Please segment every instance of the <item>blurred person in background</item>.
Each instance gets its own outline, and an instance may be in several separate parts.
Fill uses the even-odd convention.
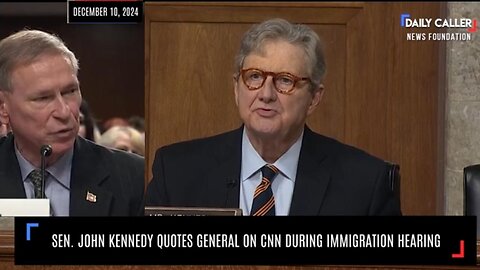
[[[143,117],[137,116],[133,116],[129,118],[128,121],[131,127],[132,127],[139,131],[142,136],[142,140],[145,141],[145,121]]]
[[[143,117],[137,116],[136,115],[131,117],[128,120],[129,125],[137,130],[141,133],[145,133],[145,121]]]
[[[112,117],[103,122],[101,132],[102,134],[111,128],[115,126],[128,126],[130,125],[127,119],[126,119],[122,117]]]
[[[145,148],[145,143],[141,134],[141,133],[132,127],[128,126],[114,126],[102,134],[98,142],[100,144],[104,146],[129,152],[144,156]]]
[[[99,138],[100,134],[93,115],[86,100],[84,99],[83,98],[80,108],[80,116],[79,120],[80,124],[78,135],[84,138],[94,142]]]

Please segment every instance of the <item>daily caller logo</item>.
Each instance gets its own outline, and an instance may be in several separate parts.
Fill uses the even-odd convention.
[[[477,20],[469,18],[411,18],[410,14],[406,13],[400,15],[400,26],[408,29],[419,28],[429,28],[434,27],[438,29],[442,29],[446,28],[452,31],[447,31],[438,33],[434,32],[428,32],[424,33],[420,32],[407,32],[406,39],[409,40],[417,40],[424,41],[428,40],[437,41],[468,41],[472,40],[472,34],[477,31]]]

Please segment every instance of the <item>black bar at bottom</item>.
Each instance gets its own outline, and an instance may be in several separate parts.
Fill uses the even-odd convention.
[[[102,264],[119,265],[328,265],[334,264],[349,265],[476,265],[476,218],[464,216],[398,217],[230,217],[207,216],[195,217],[190,216],[172,217],[15,217],[15,263],[23,265],[39,264],[86,265]]]

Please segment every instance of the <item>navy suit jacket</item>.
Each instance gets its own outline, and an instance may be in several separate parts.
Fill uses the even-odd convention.
[[[387,175],[387,166],[385,162],[360,150],[313,132],[307,126],[304,132],[291,205],[289,215],[401,215],[399,202],[389,186]],[[239,208],[242,128],[216,136],[179,143],[163,147],[157,150],[153,166],[153,178],[148,186],[146,196],[146,205],[153,206],[201,207]]]
[[[144,189],[145,185],[144,170],[144,161],[143,157],[121,151],[108,149],[77,136],[74,146],[70,187],[70,216],[135,216],[144,214]],[[0,198],[27,198],[21,176],[20,168],[15,154],[14,145],[14,137],[12,133],[0,139]],[[87,191],[96,195],[96,203],[86,200]]]

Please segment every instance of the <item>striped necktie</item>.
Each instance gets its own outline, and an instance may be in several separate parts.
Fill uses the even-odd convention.
[[[279,172],[278,168],[273,165],[267,164],[261,168],[262,176],[262,180],[255,190],[253,202],[251,212],[251,216],[275,216],[275,202],[272,190],[271,185],[274,179]]]

